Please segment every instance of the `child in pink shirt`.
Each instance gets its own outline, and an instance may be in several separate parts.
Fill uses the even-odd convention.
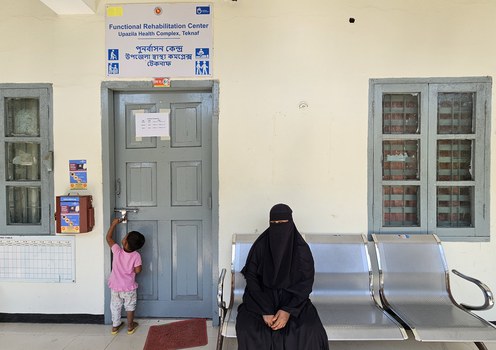
[[[136,231],[132,231],[127,234],[122,241],[122,249],[113,239],[113,234],[115,227],[123,220],[115,218],[112,222],[106,236],[107,243],[111,248],[113,254],[112,269],[108,282],[109,287],[111,290],[111,310],[113,327],[111,333],[115,336],[123,325],[121,321],[121,311],[123,304],[127,313],[128,329],[128,334],[133,334],[138,327],[138,323],[134,321],[134,313],[136,306],[138,285],[135,280],[135,276],[142,271],[142,262],[141,257],[137,250],[141,248],[145,242],[145,237],[140,233]]]

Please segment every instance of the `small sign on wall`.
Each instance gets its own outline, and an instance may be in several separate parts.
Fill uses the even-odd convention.
[[[87,190],[87,165],[86,160],[69,160],[70,182],[70,190]]]
[[[171,83],[170,78],[154,78],[153,81],[153,86],[156,87],[170,87],[171,85]]]

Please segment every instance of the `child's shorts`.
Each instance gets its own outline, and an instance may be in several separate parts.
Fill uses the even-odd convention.
[[[118,292],[111,289],[111,308],[119,309],[124,306],[125,311],[135,311],[137,303],[137,291],[136,289],[132,291]]]

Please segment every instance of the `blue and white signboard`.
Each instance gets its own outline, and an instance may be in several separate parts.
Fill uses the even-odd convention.
[[[108,77],[208,77],[212,76],[213,30],[212,25],[213,9],[210,3],[161,3],[159,4],[117,4],[107,5],[106,12],[106,73]]]

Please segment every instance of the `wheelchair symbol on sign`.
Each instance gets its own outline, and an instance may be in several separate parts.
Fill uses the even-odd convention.
[[[119,50],[117,49],[109,49],[108,52],[108,60],[110,61],[114,61],[119,60]]]

